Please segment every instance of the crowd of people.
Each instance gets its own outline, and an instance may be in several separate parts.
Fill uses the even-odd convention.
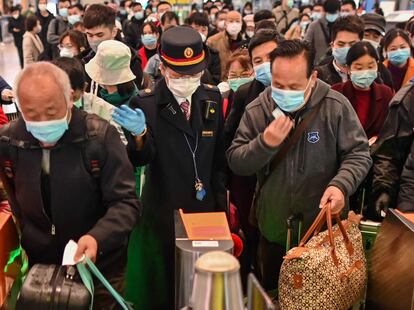
[[[287,218],[303,218],[304,229],[310,226],[321,207],[329,203],[333,211],[344,214],[351,209],[377,221],[384,218],[389,207],[413,212],[414,182],[413,105],[414,99],[414,19],[388,30],[383,15],[361,12],[353,0],[330,0],[299,6],[288,0],[279,1],[273,10],[255,10],[249,1],[239,11],[220,1],[206,1],[202,8],[195,6],[188,16],[176,13],[170,2],[153,0],[145,7],[132,0],[83,6],[68,0],[59,0],[57,17],[47,11],[47,0],[39,0],[37,11],[23,18],[20,7],[13,7],[9,24],[23,69],[12,87],[0,78],[1,104],[17,103],[21,116],[11,123],[0,109],[0,173],[12,210],[22,229],[22,243],[31,263],[60,263],[64,247],[70,239],[78,241],[78,259],[83,253],[92,258],[117,290],[123,292],[129,235],[136,226],[139,230],[139,251],[139,260],[127,264],[137,264],[137,309],[172,309],[174,298],[174,210],[182,209],[186,212],[226,211],[232,231],[243,239],[244,251],[240,258],[243,284],[249,272],[255,272],[266,290],[276,289],[279,270],[286,250]],[[101,287],[95,291],[96,309],[113,309],[117,304]],[[135,171],[145,171],[145,182],[141,190],[141,175]]]

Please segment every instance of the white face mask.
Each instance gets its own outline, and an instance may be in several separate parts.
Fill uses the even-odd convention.
[[[47,9],[47,5],[45,4],[39,4],[38,7],[40,11],[46,11]]]
[[[202,42],[205,42],[207,38],[206,35],[202,34],[204,33],[199,32],[200,35],[202,39]]]
[[[11,16],[15,19],[18,19],[19,15],[20,14],[15,14]]]
[[[235,36],[239,34],[242,28],[242,24],[238,22],[230,22],[232,23],[228,23],[226,27],[226,30],[231,36]]]
[[[252,38],[254,34],[254,31],[246,31],[246,35],[250,38]]]
[[[187,78],[182,78],[174,79],[176,78],[171,78],[167,72],[166,77],[166,81],[167,85],[170,90],[176,97],[187,98],[191,96],[197,89],[200,85],[201,73],[198,74],[194,76]]]
[[[63,47],[60,51],[60,57],[65,57],[72,58],[74,57],[74,53],[73,53],[72,49],[65,47]]]
[[[217,22],[217,28],[220,29],[224,29],[225,27],[225,21],[223,20],[221,20]]]
[[[376,49],[378,49],[380,44],[381,43],[371,40],[367,39],[363,39],[363,41],[368,42]]]
[[[34,32],[39,33],[42,31],[42,26],[40,25],[36,27],[36,31]]]

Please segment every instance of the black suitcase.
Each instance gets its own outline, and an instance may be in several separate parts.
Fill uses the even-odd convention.
[[[63,266],[37,264],[31,268],[23,284],[16,306],[16,310],[80,310],[85,310],[89,309],[91,298],[90,293],[81,281],[79,276],[76,276],[76,268]]]

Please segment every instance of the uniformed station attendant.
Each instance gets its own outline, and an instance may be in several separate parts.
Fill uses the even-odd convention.
[[[137,97],[131,100],[129,108],[124,106],[116,110],[115,117],[120,124],[135,135],[129,146],[131,160],[137,165],[148,165],[142,197],[143,208],[142,233],[143,246],[139,263],[139,280],[142,285],[137,285],[137,292],[142,298],[140,304],[135,306],[139,309],[174,309],[174,210],[181,208],[186,212],[226,211],[225,179],[225,166],[222,106],[220,91],[215,86],[201,84],[200,79],[208,64],[209,54],[198,32],[188,27],[175,27],[166,31],[162,36],[159,53],[163,78],[155,85],[154,89],[141,91]],[[145,119],[147,126],[142,126]]]

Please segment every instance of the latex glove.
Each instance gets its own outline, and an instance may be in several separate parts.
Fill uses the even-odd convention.
[[[75,262],[78,262],[82,257],[84,255],[89,258],[90,258],[92,262],[95,262],[97,256],[98,246],[97,242],[93,236],[89,235],[84,235],[80,239],[79,238],[77,251],[74,257]]]
[[[329,186],[326,190],[320,202],[320,208],[324,207],[329,201],[331,204],[331,214],[334,215],[340,214],[345,205],[345,198],[341,190],[338,188],[334,186]]]
[[[4,89],[1,93],[1,99],[4,101],[12,101],[12,100],[14,97],[13,91],[9,89]]]
[[[391,202],[391,197],[386,193],[381,193],[375,202],[375,211],[376,215],[380,218],[384,218],[385,217]]]
[[[141,109],[137,109],[133,110],[126,105],[122,105],[120,108],[116,108],[113,113],[112,119],[121,126],[132,133],[132,134],[136,136],[142,134],[146,128],[146,119],[144,113]]]

